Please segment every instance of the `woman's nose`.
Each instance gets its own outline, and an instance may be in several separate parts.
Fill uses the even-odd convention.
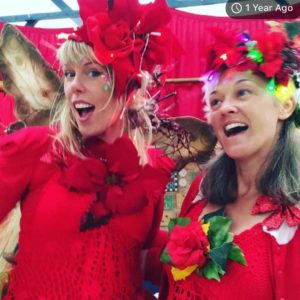
[[[222,103],[220,110],[222,114],[233,113],[237,112],[237,107],[231,99],[225,99]]]
[[[71,83],[71,88],[72,92],[76,93],[80,92],[84,92],[85,91],[85,87],[84,82],[83,82],[81,77],[79,75],[75,75]]]

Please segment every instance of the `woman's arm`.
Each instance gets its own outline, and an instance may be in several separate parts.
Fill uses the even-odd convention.
[[[43,152],[47,151],[49,144],[49,129],[45,127],[33,127],[31,128],[27,128],[1,138],[0,143],[0,223],[6,215],[14,208],[17,202],[26,196],[26,194],[29,190],[29,186],[30,180],[36,165],[40,158]]]

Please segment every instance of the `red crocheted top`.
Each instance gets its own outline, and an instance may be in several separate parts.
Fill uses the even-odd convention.
[[[247,230],[239,234],[234,236],[234,242],[239,245],[243,252],[247,261],[247,267],[232,261],[228,261],[227,270],[225,275],[221,277],[221,281],[211,280],[199,276],[194,273],[184,280],[174,281],[171,274],[169,265],[165,265],[165,272],[159,299],[166,300],[229,300],[254,300],[295,300],[300,299],[300,291],[298,277],[300,270],[300,232],[297,227],[295,234],[291,240],[286,244],[280,245],[273,236],[263,230],[263,225],[260,223]],[[199,191],[199,182],[202,177],[198,177],[193,183],[183,204],[181,216],[189,217],[193,220],[197,220],[205,204],[203,200],[193,201]]]
[[[21,198],[22,216],[20,226],[19,248],[16,259],[17,263],[11,274],[11,280],[8,293],[5,299],[33,300],[38,299],[70,299],[74,300],[95,299],[144,299],[144,293],[142,287],[143,277],[140,258],[142,249],[149,246],[150,242],[154,237],[159,226],[162,210],[161,194],[163,190],[147,199],[147,204],[138,212],[130,214],[113,214],[107,223],[96,228],[80,231],[80,224],[82,217],[90,206],[95,197],[95,192],[77,192],[69,189],[61,183],[61,169],[49,159],[52,140],[49,134],[49,129],[42,127],[24,129],[1,140],[0,147],[0,221]]]

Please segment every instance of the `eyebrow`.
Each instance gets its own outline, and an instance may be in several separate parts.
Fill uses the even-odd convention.
[[[236,85],[240,83],[248,81],[253,82],[251,79],[239,79],[238,81],[234,82],[234,85]],[[220,92],[216,89],[212,91],[209,95],[209,96],[213,95],[217,93],[218,93]]]
[[[242,82],[249,81],[253,82],[252,81],[251,79],[241,79],[237,81],[233,84],[238,84]]]
[[[86,62],[81,65],[86,66],[87,66],[91,65],[96,64],[100,66],[102,66],[98,63],[93,61],[88,61]]]

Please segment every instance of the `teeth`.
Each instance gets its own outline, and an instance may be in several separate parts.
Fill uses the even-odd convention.
[[[225,130],[228,131],[232,129],[232,128],[239,127],[246,127],[246,125],[242,123],[232,123],[230,124],[226,126],[225,125]]]
[[[83,103],[76,103],[75,106],[76,109],[81,109],[93,107],[94,106],[89,104]]]

